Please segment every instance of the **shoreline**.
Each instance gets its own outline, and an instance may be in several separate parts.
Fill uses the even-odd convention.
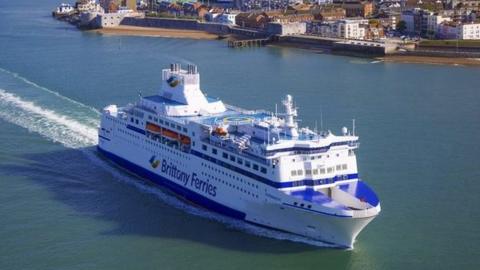
[[[375,59],[384,61],[385,62],[400,63],[419,64],[442,65],[465,66],[480,66],[480,58],[463,58],[443,57],[421,56],[397,55],[387,55],[389,56],[377,57]]]
[[[175,38],[201,40],[217,40],[221,37],[218,35],[198,30],[194,30],[148,27],[126,26],[120,26],[90,30],[87,31],[105,35],[137,36],[150,37]],[[408,55],[389,55],[378,57],[374,57],[366,55],[364,57],[382,61],[388,63],[398,63],[421,64],[440,65],[463,66],[480,66],[480,58],[461,58]],[[267,47],[291,48],[310,51],[314,53],[327,54],[331,54],[331,52],[327,49],[308,44],[300,44],[289,42],[277,42],[279,43],[268,44]],[[229,35],[229,39],[237,39],[236,37]]]
[[[104,35],[111,35],[134,36],[152,37],[175,38],[181,38],[201,40],[214,40],[219,38],[219,35],[213,34],[207,32],[196,30],[171,29],[167,28],[140,27],[139,27],[135,26],[121,26],[96,29],[87,31],[92,32]]]

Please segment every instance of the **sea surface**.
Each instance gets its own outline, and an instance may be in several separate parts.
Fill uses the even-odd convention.
[[[61,1],[51,0],[28,1],[24,0],[6,1],[0,2],[0,269],[342,269],[480,269],[480,68],[469,67],[385,63],[366,59],[318,54],[302,50],[272,47],[244,49],[228,49],[225,42],[141,37],[105,36],[81,31],[65,23],[53,20],[49,12]],[[95,150],[100,110],[109,103],[124,104],[136,100],[139,94],[150,95],[159,90],[162,69],[173,62],[198,64],[204,91],[229,103],[248,108],[264,108],[273,110],[286,93],[292,94],[299,109],[301,125],[329,129],[337,133],[354,118],[361,141],[358,157],[360,176],[376,190],[381,199],[382,212],[359,236],[353,250],[334,249],[323,243],[246,224],[192,206],[164,191],[117,169],[101,158]]]

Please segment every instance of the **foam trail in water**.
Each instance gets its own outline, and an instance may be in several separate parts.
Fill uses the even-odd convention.
[[[96,127],[83,124],[74,119],[59,114],[55,111],[43,108],[30,101],[26,101],[19,97],[0,88],[0,116],[7,121],[23,127],[31,131],[36,132],[56,142],[60,142],[67,147],[72,148],[78,148],[96,144],[98,139]]]
[[[100,116],[100,112],[96,109],[74,100],[64,96],[55,91],[49,89],[45,87],[39,85],[34,82],[31,81],[24,77],[23,77],[17,73],[1,68],[0,67],[0,71],[10,75],[17,79],[18,79],[29,85],[49,93],[54,95],[66,101],[74,104],[81,107],[85,108],[90,111]]]
[[[196,207],[181,200],[176,197],[134,177],[127,174],[100,158],[94,148],[90,147],[97,144],[97,131],[95,126],[88,125],[54,111],[37,105],[33,102],[24,100],[18,96],[8,92],[4,89],[0,89],[0,117],[7,121],[23,127],[30,131],[38,133],[47,138],[53,141],[58,142],[69,148],[76,148],[81,150],[85,155],[95,166],[104,170],[110,174],[116,179],[133,186],[144,192],[149,193],[154,195],[164,202],[171,206],[197,216],[220,222],[232,228],[249,233],[254,235],[276,239],[303,243],[321,247],[336,247],[331,245],[299,236],[260,227]],[[95,122],[95,118],[87,122]]]

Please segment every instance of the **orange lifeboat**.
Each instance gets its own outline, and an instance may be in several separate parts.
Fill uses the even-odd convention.
[[[189,137],[184,135],[180,135],[180,140],[182,144],[189,145],[191,141]]]
[[[227,130],[226,132],[225,128],[221,127],[216,127],[214,131],[214,133],[220,136],[224,136],[227,135]]]
[[[147,130],[154,133],[161,133],[161,127],[152,123],[148,122],[147,121],[146,128]]]
[[[163,129],[162,131],[162,135],[166,137],[172,138],[173,139],[177,139],[179,138],[179,134],[175,132],[168,129]]]

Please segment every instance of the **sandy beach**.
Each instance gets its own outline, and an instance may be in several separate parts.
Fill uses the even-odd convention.
[[[118,26],[114,27],[104,28],[92,30],[94,32],[107,35],[117,35],[140,36],[160,37],[171,38],[178,38],[201,39],[205,39],[210,40],[218,38],[218,35],[213,34],[202,31],[190,30],[173,29],[161,28],[157,28],[129,26]]]
[[[480,58],[464,58],[442,57],[437,57],[417,56],[395,55],[380,57],[376,59],[382,60],[386,62],[414,63],[417,64],[430,64],[447,65],[470,66],[480,66]]]

